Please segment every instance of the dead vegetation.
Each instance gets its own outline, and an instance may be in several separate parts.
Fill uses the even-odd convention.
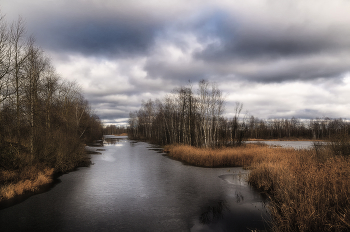
[[[349,231],[350,227],[350,177],[349,161],[347,157],[341,156],[317,157],[314,151],[305,151],[292,152],[289,154],[277,154],[279,158],[273,158],[274,154],[270,154],[271,157],[262,163],[254,163],[251,167],[252,170],[249,176],[249,182],[268,193],[271,199],[269,207],[274,219],[272,226],[272,231]]]
[[[31,166],[20,170],[22,171],[16,170],[0,170],[0,201],[3,200],[9,199],[17,195],[20,195],[26,192],[31,191],[36,191],[41,186],[52,182],[52,176],[54,172],[54,168],[44,168],[35,166]]]
[[[186,146],[168,146],[164,149],[169,152],[168,156],[192,165],[207,167],[242,166],[251,170],[247,181],[269,195],[270,200],[269,207],[273,220],[271,224],[271,231],[350,231],[350,162],[348,157],[344,155],[335,155],[334,146],[325,147],[321,149],[303,150],[276,148],[260,145],[249,144],[244,147],[213,149],[203,149]],[[338,154],[340,149],[335,149]]]
[[[266,150],[267,148],[266,146],[252,145],[249,144],[243,147],[225,148],[198,148],[187,145],[171,145],[165,146],[164,151],[169,153],[168,156],[177,160],[179,160],[191,165],[199,166],[204,167],[223,167],[227,166],[230,167],[241,166],[245,167],[250,166],[252,162],[256,159],[262,158],[261,149]]]

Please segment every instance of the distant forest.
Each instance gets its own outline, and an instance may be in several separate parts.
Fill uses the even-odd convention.
[[[54,168],[58,171],[65,171],[73,168],[85,158],[84,144],[102,137],[102,124],[100,120],[91,109],[88,102],[84,98],[79,87],[76,83],[63,80],[56,72],[49,59],[41,49],[35,45],[35,41],[32,37],[26,38],[24,23],[22,19],[9,25],[0,14],[0,169],[17,169],[29,165],[40,163]]]
[[[210,83],[205,81],[200,81],[198,91],[193,91],[191,87],[181,87],[175,90],[162,100],[149,100],[142,103],[141,108],[137,111],[130,113],[128,134],[130,138],[148,140],[162,145],[171,144],[185,144],[200,147],[236,146],[242,144],[242,141],[249,139],[305,139],[326,140],[331,138],[336,134],[348,134],[350,130],[350,123],[342,119],[321,118],[306,120],[296,119],[298,118],[265,120],[252,116],[247,116],[247,114],[242,114],[243,107],[242,103],[237,102],[234,111],[234,115],[231,119],[223,117],[224,109],[224,99],[221,92],[214,83]]]
[[[126,126],[122,126],[108,125],[103,128],[103,134],[106,135],[116,135],[127,134],[128,130]]]

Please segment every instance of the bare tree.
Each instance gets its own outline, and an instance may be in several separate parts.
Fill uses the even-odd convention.
[[[238,145],[240,145],[242,141],[242,139],[239,133],[240,125],[239,120],[241,112],[243,108],[243,103],[237,102],[236,101],[234,112],[235,112],[234,116],[232,120],[231,138],[232,144],[233,146]]]
[[[177,143],[201,146],[216,146],[219,144],[220,124],[223,120],[221,117],[224,107],[224,103],[221,92],[215,84],[211,84],[205,81],[201,81],[199,86],[198,95],[193,95],[192,86],[188,87],[181,87],[176,89],[162,101],[157,100],[154,102],[151,100],[142,103],[140,110],[135,113],[130,114],[130,125],[129,134],[134,138],[142,138],[154,141],[162,144]]]
[[[0,101],[1,105],[0,112],[0,168],[20,168],[38,162],[42,162],[55,168],[59,171],[67,170],[76,166],[84,157],[84,143],[102,137],[102,124],[100,120],[92,111],[88,103],[84,98],[81,91],[75,83],[62,81],[41,49],[36,46],[33,38],[25,39],[25,27],[21,17],[9,27],[5,24],[4,18],[0,16]]]
[[[10,36],[11,48],[12,54],[13,80],[12,82],[14,87],[16,110],[16,125],[17,139],[21,139],[20,132],[20,128],[21,100],[21,96],[23,92],[21,88],[23,88],[24,70],[24,64],[27,58],[30,53],[26,52],[26,48],[27,44],[24,42],[25,30],[24,24],[22,18],[20,17],[17,22],[11,25]]]
[[[26,82],[28,106],[29,106],[30,117],[29,122],[30,120],[30,147],[31,159],[34,160],[34,143],[36,131],[36,127],[38,123],[38,108],[39,110],[38,101],[38,95],[40,87],[39,88],[42,75],[44,71],[48,64],[48,60],[43,56],[43,52],[38,48],[34,44],[34,39],[31,38],[30,41],[27,52],[28,59],[26,60],[25,67]]]
[[[12,56],[10,42],[9,31],[6,23],[4,17],[0,15],[0,103],[2,103],[8,96],[9,98],[9,80],[11,69],[11,58]]]

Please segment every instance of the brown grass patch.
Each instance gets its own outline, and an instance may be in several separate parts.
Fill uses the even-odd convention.
[[[271,226],[271,231],[350,231],[350,162],[349,158],[342,156],[335,156],[331,155],[331,151],[323,151],[322,155],[312,150],[298,150],[282,148],[275,148],[259,145],[249,144],[244,147],[216,149],[207,149],[195,148],[188,146],[167,146],[164,150],[170,152],[169,156],[175,159],[180,160],[192,165],[208,167],[241,166],[251,169],[248,181],[252,184],[268,194],[271,200],[269,204],[269,208],[273,219]]]
[[[114,134],[114,136],[127,136],[129,134],[125,133],[120,133],[122,134]]]
[[[217,149],[207,148],[199,148],[193,147],[186,145],[171,145],[165,146],[164,151],[169,153],[168,156],[177,160],[179,160],[191,165],[205,167],[244,167],[246,168],[250,166],[254,163],[259,163],[263,162],[268,159],[277,160],[281,160],[279,154],[289,154],[296,151],[293,149],[289,149],[277,147],[275,148],[271,148],[263,144],[249,144],[240,147],[228,148],[221,148]]]
[[[54,172],[54,168],[45,168],[41,170],[34,166],[32,166],[20,171],[0,171],[1,181],[2,185],[0,187],[0,201],[2,200],[9,199],[17,195],[20,195],[28,191],[35,191],[42,185],[52,182],[52,176]]]
[[[325,160],[319,160],[315,155],[314,151],[308,151],[304,150],[293,154],[285,155],[281,154],[282,160],[278,162],[271,161],[258,164],[253,164],[251,172],[249,176],[249,182],[258,187],[268,192],[271,198],[270,210],[274,219],[272,229],[272,231],[350,231],[350,163],[348,158],[340,156],[330,157]]]

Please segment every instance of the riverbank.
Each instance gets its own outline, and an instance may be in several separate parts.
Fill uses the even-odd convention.
[[[145,231],[180,231],[238,231],[249,232],[253,230],[263,230],[270,219],[264,203],[265,198],[257,191],[249,186],[245,180],[247,171],[240,168],[196,168],[173,160],[159,153],[159,146],[147,143],[133,141],[123,137],[110,141],[106,141],[100,155],[91,155],[91,161],[94,165],[63,175],[40,191],[39,195],[26,194],[8,202],[19,202],[13,207],[0,203],[0,231],[28,231],[47,231],[51,230],[66,231],[98,231],[102,229],[106,231]]]
[[[27,164],[21,168],[13,169],[0,169],[0,202],[11,199],[17,196],[22,195],[29,192],[37,192],[43,186],[52,183],[57,176],[74,170],[79,167],[89,166],[91,163],[90,158],[87,156],[88,152],[87,150],[85,153],[78,156],[73,160],[69,160],[61,161],[60,166],[53,167],[47,164],[43,163],[38,163],[31,165]]]
[[[20,195],[30,191],[32,192],[37,191],[40,186],[51,183],[53,179],[52,179],[54,172],[54,168],[34,166],[29,166],[21,170],[0,170],[0,201],[5,200],[11,199],[15,196]]]
[[[286,148],[274,148],[260,144],[248,144],[242,147],[215,149],[210,149],[196,148],[188,146],[166,146],[165,150],[171,158],[184,162],[191,165],[206,167],[241,166],[251,170],[247,181],[258,188],[269,196],[270,200],[269,208],[273,219],[271,226],[271,231],[350,231],[350,162],[348,158],[343,156],[334,156],[326,149],[321,151],[309,150],[298,150]]]
[[[251,165],[256,163],[267,162],[272,156],[277,157],[281,155],[286,155],[298,152],[291,148],[270,147],[262,143],[256,144],[247,144],[243,146],[238,147],[218,148],[198,148],[186,145],[169,145],[164,147],[164,152],[167,152],[169,157],[183,162],[187,164],[202,167],[243,167],[249,169]]]

